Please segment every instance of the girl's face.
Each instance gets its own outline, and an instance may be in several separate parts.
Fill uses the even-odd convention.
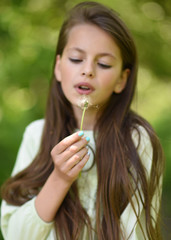
[[[128,75],[129,73],[129,69],[122,70],[122,59],[119,47],[117,45],[112,38],[112,37],[98,27],[94,25],[88,24],[82,24],[74,26],[71,30],[69,34],[68,41],[64,49],[62,56],[58,55],[55,68],[55,73],[57,80],[61,82],[62,89],[66,97],[74,107],[79,106],[84,96],[86,95],[91,104],[95,106],[98,105],[103,105],[109,99],[113,92],[117,93],[119,94],[124,88],[126,84]]]

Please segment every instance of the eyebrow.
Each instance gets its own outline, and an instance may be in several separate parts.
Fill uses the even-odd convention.
[[[103,57],[104,56],[108,56],[113,58],[116,59],[116,57],[114,55],[110,53],[102,52],[103,53],[99,53],[98,56]],[[68,51],[70,51],[74,50],[84,54],[87,53],[85,51],[77,47],[72,47],[74,48],[69,48]]]

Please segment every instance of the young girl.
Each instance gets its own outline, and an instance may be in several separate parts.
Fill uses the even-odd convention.
[[[45,120],[39,120],[30,124],[26,129],[13,172],[11,177],[4,185],[2,191],[3,203],[2,201],[1,225],[4,238],[10,240],[52,240],[56,239],[65,240],[89,239],[108,240],[138,240],[149,239],[156,240],[161,239],[159,224],[159,216],[163,169],[163,159],[161,147],[157,138],[150,125],[142,118],[132,111],[130,107],[135,92],[137,73],[137,59],[135,46],[132,38],[127,28],[115,12],[98,3],[92,2],[82,2],[71,10],[61,29],[58,41],[53,77],[50,89]],[[83,109],[85,114],[84,122],[82,118]],[[79,131],[83,123],[83,131]]]

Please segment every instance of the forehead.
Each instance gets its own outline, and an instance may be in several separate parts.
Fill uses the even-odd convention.
[[[115,53],[115,54],[120,56],[120,50],[115,40],[111,36],[110,34],[109,34],[99,27],[95,25],[85,23],[87,24],[79,24],[75,26],[69,31],[68,36],[67,45],[66,43],[65,49],[72,49],[77,48],[85,50],[83,51],[89,51],[91,48],[91,51],[99,51],[111,53]]]

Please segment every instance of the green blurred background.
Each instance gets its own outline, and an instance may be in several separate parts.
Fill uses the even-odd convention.
[[[10,175],[22,137],[23,132],[26,126],[32,121],[36,119],[43,118],[46,102],[49,82],[51,77],[54,58],[54,54],[60,26],[68,9],[77,3],[83,1],[65,0],[1,0],[0,5],[0,185]],[[121,18],[126,22],[132,33],[135,39],[138,50],[140,63],[138,88],[133,106],[136,111],[147,119],[151,123],[158,134],[164,149],[166,158],[166,168],[164,178],[164,182],[162,204],[162,227],[165,240],[171,239],[171,191],[170,187],[171,183],[171,76],[171,69],[170,65],[171,61],[171,15],[171,3],[167,0],[158,1],[136,0],[105,0],[105,4],[113,8],[120,13]]]

